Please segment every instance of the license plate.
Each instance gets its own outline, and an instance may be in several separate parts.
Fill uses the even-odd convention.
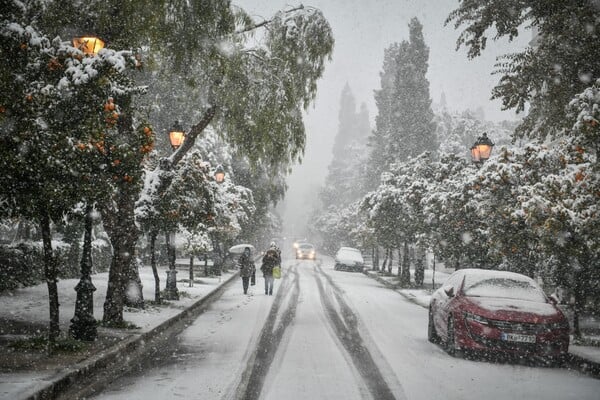
[[[536,339],[535,335],[528,335],[509,333],[501,333],[501,339],[505,341],[516,342],[531,343],[535,343]]]

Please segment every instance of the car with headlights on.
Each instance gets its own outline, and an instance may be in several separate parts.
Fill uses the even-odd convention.
[[[551,359],[560,360],[567,355],[569,343],[569,327],[568,320],[552,299],[548,298],[536,282],[527,276],[511,272],[479,269],[462,269],[451,274],[442,287],[435,291],[431,298],[429,306],[428,337],[429,341],[442,343],[448,352],[453,355],[462,350],[482,351],[486,353],[496,353],[520,355],[533,355]]]
[[[296,250],[296,259],[304,259],[315,260],[316,258],[316,251],[313,245],[309,243],[302,242],[298,244],[298,246]]]
[[[344,270],[362,272],[364,267],[364,260],[362,256],[361,251],[355,248],[349,247],[342,247],[336,252],[335,259],[334,270]]]

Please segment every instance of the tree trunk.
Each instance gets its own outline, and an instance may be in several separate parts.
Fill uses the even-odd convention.
[[[406,240],[404,243],[403,250],[402,271],[402,275],[400,280],[403,287],[406,287],[410,285],[410,262],[408,242]]]
[[[584,311],[586,299],[586,287],[592,279],[589,273],[589,260],[581,260],[584,262],[578,262],[578,267],[574,272],[574,276],[573,295],[574,299],[573,310],[573,334],[575,338],[580,339],[582,338],[582,334],[579,321],[581,313]]]
[[[379,252],[378,247],[377,245],[372,248],[372,268],[374,271],[378,271],[379,269]]]
[[[421,247],[417,247],[415,254],[416,258],[415,263],[415,283],[418,287],[422,287],[424,282],[424,273],[425,265],[424,260],[425,256],[425,252]]]
[[[193,287],[194,279],[193,267],[194,267],[194,254],[190,255],[189,274],[189,287]]]
[[[388,250],[386,247],[384,250],[384,259],[382,264],[381,271],[382,273],[386,271],[386,267],[388,260]]]
[[[157,236],[158,232],[154,231],[150,233],[150,245],[151,265],[154,277],[155,285],[155,295],[154,300],[156,304],[161,304],[160,285],[160,280],[157,268],[157,264],[155,248]]]
[[[106,298],[104,304],[103,322],[110,324],[123,324],[123,311],[125,291],[131,261],[135,253],[135,246],[138,240],[139,233],[135,225],[134,208],[138,192],[135,184],[123,181],[117,191],[115,205],[102,208],[103,220],[113,248],[113,254],[109,276]]]
[[[134,252],[134,256],[131,258],[127,274],[127,284],[125,294],[125,305],[129,307],[140,309],[144,309],[143,285],[140,278],[139,273],[139,266],[137,261],[136,252]]]
[[[54,259],[52,246],[51,242],[50,217],[45,207],[41,207],[40,212],[40,225],[43,243],[44,265],[44,271],[48,289],[49,303],[49,314],[50,318],[49,325],[48,338],[50,343],[54,343],[60,334],[59,315],[59,305],[57,283],[56,259]]]
[[[389,249],[389,259],[388,263],[387,268],[388,275],[392,276],[393,260],[393,248],[391,249]]]

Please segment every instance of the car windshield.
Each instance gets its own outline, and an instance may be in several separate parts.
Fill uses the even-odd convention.
[[[517,279],[506,277],[494,277],[473,281],[467,277],[465,281],[465,285],[463,289],[465,296],[478,297],[485,297],[502,298],[522,300],[537,302],[545,302],[546,300],[544,295],[540,288],[532,281]]]
[[[303,250],[312,250],[313,248],[313,246],[309,244],[300,244],[299,248]]]

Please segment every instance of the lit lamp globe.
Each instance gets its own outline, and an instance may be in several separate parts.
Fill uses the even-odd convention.
[[[168,131],[170,143],[172,147],[173,151],[179,148],[183,143],[185,139],[185,133],[182,127],[179,122],[180,121],[176,121],[172,128]]]
[[[72,40],[73,46],[85,53],[85,54],[93,56],[97,55],[99,51],[105,47],[105,42],[101,39],[93,35],[82,35],[84,36],[74,37]]]
[[[222,166],[220,165],[218,165],[215,171],[214,175],[216,182],[220,184],[224,182],[225,176],[225,172]]]
[[[483,133],[483,135],[479,137],[470,150],[472,162],[477,164],[481,164],[490,158],[491,153],[492,149],[495,144],[488,138],[487,133]]]

